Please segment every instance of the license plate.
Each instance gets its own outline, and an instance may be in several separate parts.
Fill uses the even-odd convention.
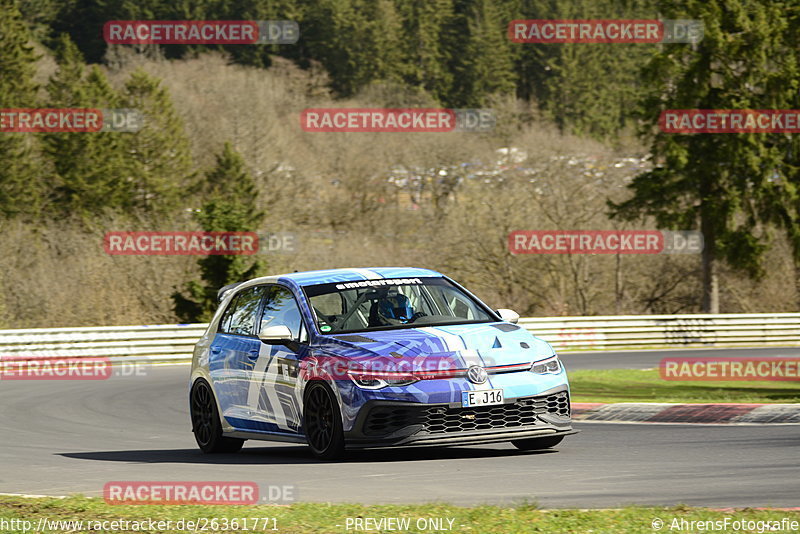
[[[467,407],[493,405],[504,404],[503,389],[492,389],[490,390],[466,391],[462,392],[462,407]]]

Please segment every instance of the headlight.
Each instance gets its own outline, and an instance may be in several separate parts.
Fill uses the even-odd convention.
[[[347,374],[353,382],[359,387],[363,389],[374,390],[381,389],[385,387],[392,387],[409,385],[419,380],[415,377],[401,373],[365,373],[351,372]]]
[[[529,371],[539,374],[559,374],[563,368],[556,354],[551,357],[543,360],[534,362]]]

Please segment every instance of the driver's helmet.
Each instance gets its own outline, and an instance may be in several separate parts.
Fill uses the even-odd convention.
[[[380,318],[388,324],[405,324],[414,316],[414,310],[410,303],[409,298],[400,293],[391,293],[377,301],[377,312]]]

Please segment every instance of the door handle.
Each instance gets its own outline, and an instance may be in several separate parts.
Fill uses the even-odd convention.
[[[252,360],[252,358],[257,358],[260,352],[259,349],[253,349],[249,351],[248,352],[249,356]]]
[[[221,352],[221,348],[217,347],[212,347],[210,350],[211,353],[214,354],[218,354]]]

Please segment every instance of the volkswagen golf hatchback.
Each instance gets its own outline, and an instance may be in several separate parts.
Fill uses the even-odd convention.
[[[190,405],[193,434],[204,452],[237,452],[246,439],[307,443],[314,455],[322,459],[336,459],[347,449],[413,445],[440,446],[511,441],[519,449],[551,448],[573,431],[571,425],[569,388],[565,370],[550,345],[516,324],[519,316],[510,310],[493,310],[460,285],[439,272],[415,268],[354,268],[294,273],[251,280],[220,289],[220,306],[194,351],[190,385]]]

